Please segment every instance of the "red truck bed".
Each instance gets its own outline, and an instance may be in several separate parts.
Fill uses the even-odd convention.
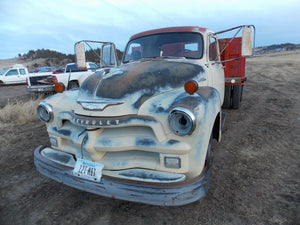
[[[245,75],[245,66],[246,58],[241,56],[242,49],[242,37],[237,37],[239,38],[235,38],[230,42],[231,38],[219,39],[220,52],[225,48],[225,49],[221,54],[221,61],[230,60],[226,62],[223,62],[225,77],[225,94],[224,99],[223,108],[228,108],[239,109],[242,99],[243,87],[246,80]]]
[[[246,59],[245,58],[241,56],[242,39],[243,38],[239,37],[238,38],[234,38],[232,41],[221,54],[221,61],[222,61],[239,58],[235,60],[223,63],[225,76],[225,85],[244,85],[245,79],[245,63]],[[228,44],[231,39],[232,38],[227,38],[225,39],[219,39],[220,52],[221,50]],[[234,83],[233,81],[234,78]]]

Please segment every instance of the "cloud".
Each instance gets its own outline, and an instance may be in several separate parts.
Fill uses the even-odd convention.
[[[254,24],[257,28],[257,45],[264,45],[288,41],[294,43],[300,40],[298,28],[300,5],[297,0],[278,1],[274,0],[254,0],[250,1],[230,0],[225,1],[221,0],[202,1],[196,0],[163,0],[86,0],[82,1],[78,0],[24,0],[0,1],[0,58],[7,58],[16,56],[18,52],[27,52],[32,49],[43,48],[49,48],[68,53],[73,53],[73,45],[76,41],[87,39],[116,42],[117,48],[123,50],[129,37],[136,33],[151,29],[172,26],[204,26],[216,31],[243,24]]]

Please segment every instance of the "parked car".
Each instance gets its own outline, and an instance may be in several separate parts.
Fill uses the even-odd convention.
[[[5,69],[1,70],[0,75],[0,85],[17,84],[25,83],[26,82],[26,78],[28,74],[28,72],[27,68],[20,64],[17,64],[12,67],[13,68]]]
[[[65,72],[65,68],[58,68],[60,69],[56,69],[53,73],[53,74],[57,74],[64,73]]]
[[[96,64],[87,61],[85,70],[78,70],[76,63],[68,63],[62,72],[55,69],[55,71],[51,71],[40,73],[41,72],[36,73],[32,73],[28,75],[27,80],[27,92],[50,92],[54,91],[54,86],[56,82],[61,82],[69,89],[77,88],[82,83],[85,78],[94,73],[94,71],[98,68]]]

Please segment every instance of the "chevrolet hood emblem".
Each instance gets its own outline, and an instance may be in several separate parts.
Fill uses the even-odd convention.
[[[77,99],[77,102],[81,105],[83,109],[93,111],[101,111],[107,107],[113,105],[117,105],[125,103],[122,101],[113,100],[101,99]]]

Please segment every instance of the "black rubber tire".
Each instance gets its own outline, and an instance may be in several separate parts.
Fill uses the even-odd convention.
[[[213,139],[211,135],[211,138],[210,138],[208,146],[207,151],[205,162],[205,166],[204,166],[206,171],[211,168],[213,161],[213,152],[211,147],[212,145],[212,139]]]
[[[241,104],[242,92],[242,86],[240,85],[235,85],[233,86],[232,97],[232,107],[233,109],[237,109],[239,108]]]
[[[225,109],[227,109],[231,108],[231,96],[232,86],[230,85],[226,85],[225,88],[224,95],[224,99],[223,106],[221,106]]]
[[[241,93],[240,102],[242,102],[243,91],[244,85],[241,85]]]
[[[70,83],[69,81],[68,90],[79,88],[79,84],[75,81],[71,81]]]

